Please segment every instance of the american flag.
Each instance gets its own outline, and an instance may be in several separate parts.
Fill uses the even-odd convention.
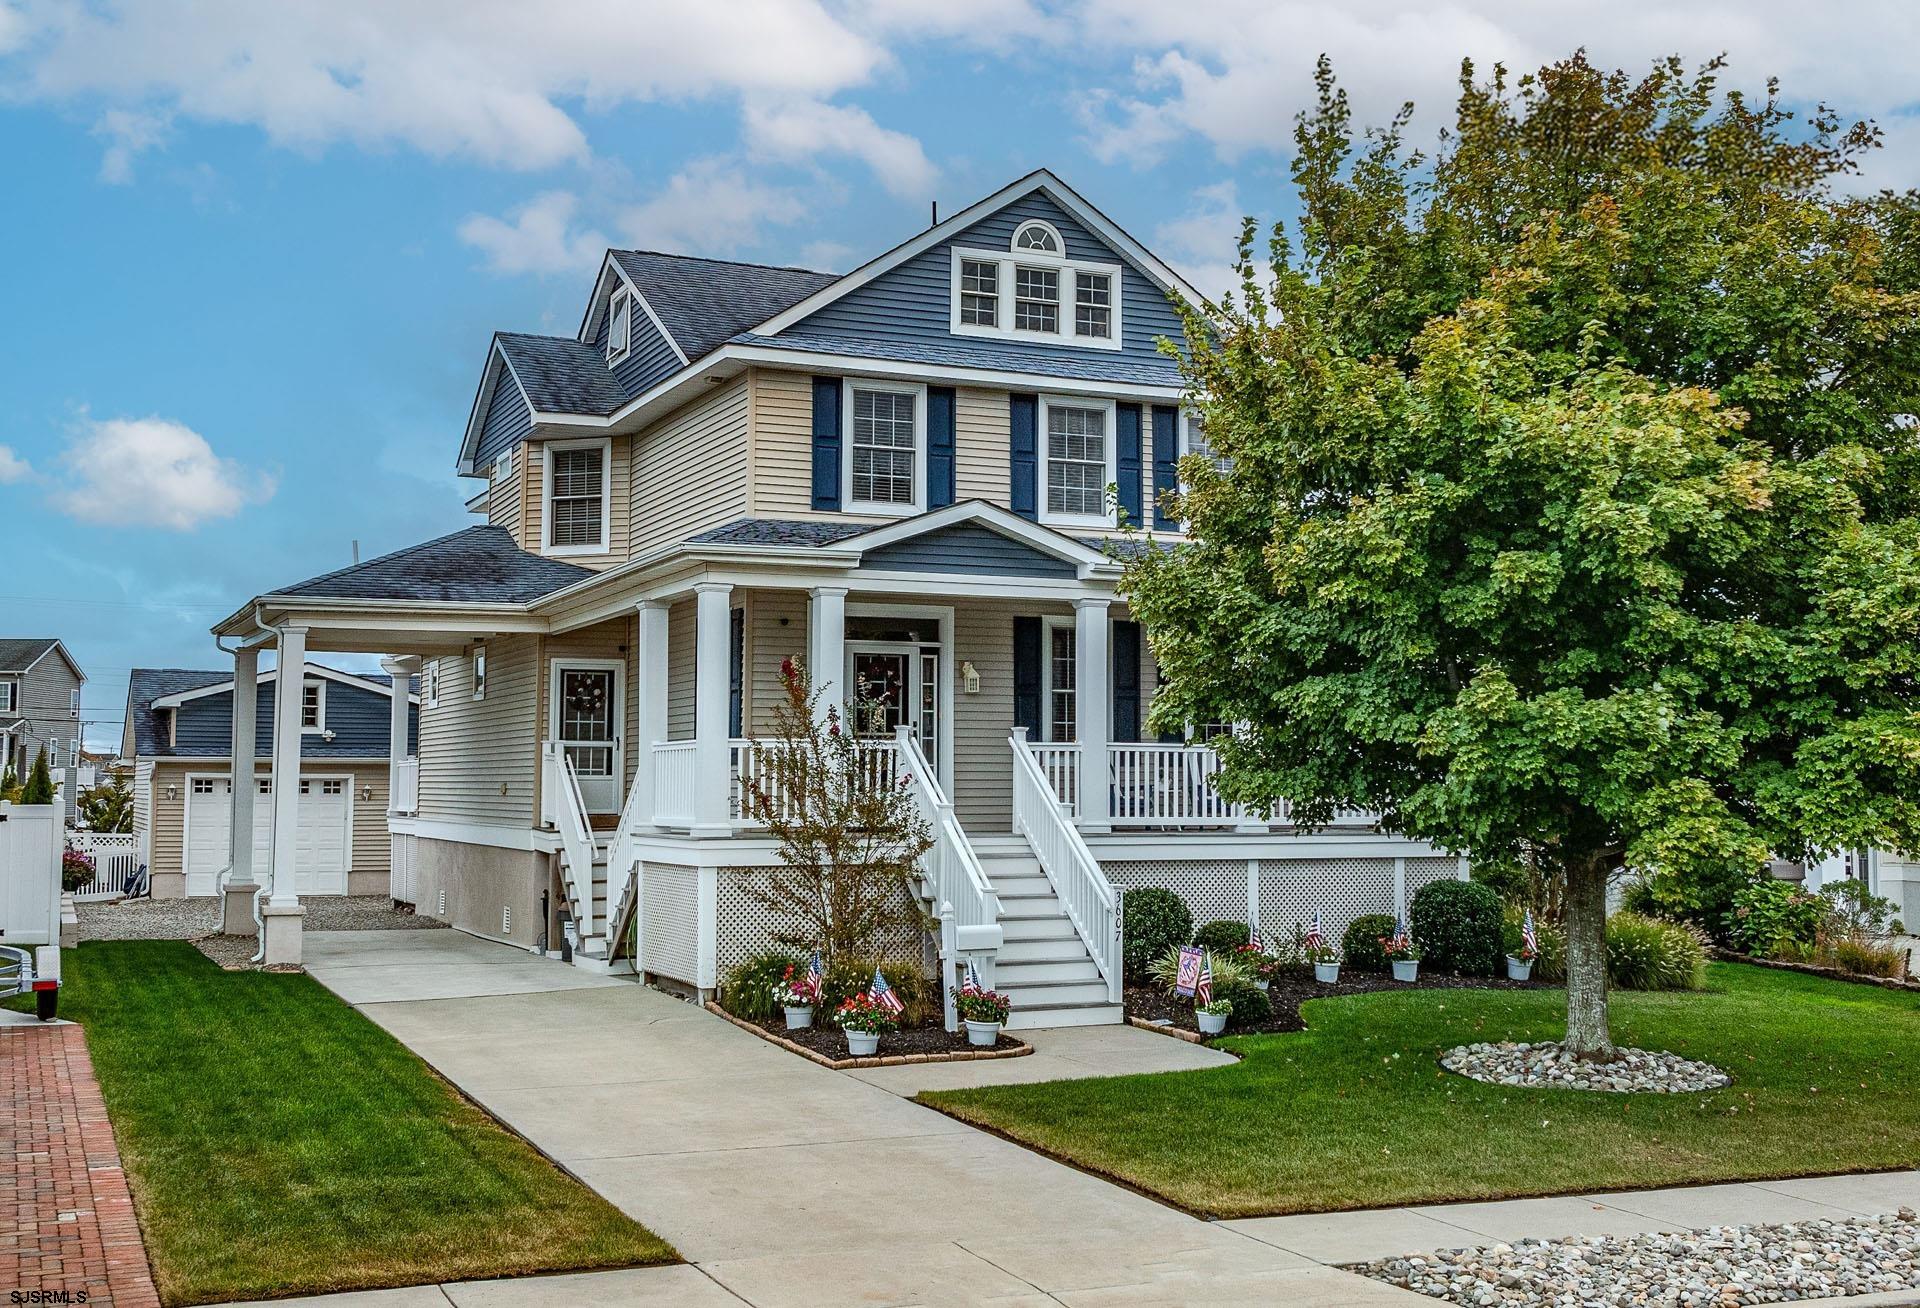
[[[980,983],[975,966],[971,961],[966,964],[966,972],[959,990],[962,995],[973,996],[983,993],[983,988]]]
[[[823,979],[824,971],[823,959],[819,949],[815,948],[812,953],[808,968],[809,977],[817,984]]]
[[[877,967],[868,994],[871,1001],[891,1014],[898,1016],[903,1010],[905,1005],[889,985]]]
[[[1203,955],[1201,972],[1195,990],[1195,998],[1196,1006],[1204,1006],[1212,1002],[1212,992],[1213,978],[1211,968],[1210,950]]]
[[[1538,947],[1533,915],[1529,907],[1525,913],[1521,930],[1523,949],[1529,954],[1537,954]]]
[[[1263,938],[1257,927],[1250,925],[1248,943],[1252,948],[1261,952],[1266,952],[1266,946]]]
[[[1403,912],[1397,919],[1394,938],[1391,943],[1397,948],[1403,948],[1410,947],[1412,943],[1409,924]]]
[[[1325,943],[1321,927],[1319,910],[1315,910],[1302,942],[1309,949],[1320,949]]]

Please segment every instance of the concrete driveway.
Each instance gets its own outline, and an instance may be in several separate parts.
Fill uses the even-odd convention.
[[[1404,1305],[1430,1302],[1182,1213],[908,1102],[900,1077],[879,1084],[816,1066],[670,996],[452,932],[408,934],[312,933],[305,941],[308,970],[591,1187],[674,1244],[718,1289],[761,1308],[813,1305],[1115,1305],[1174,1304]],[[1117,1055],[1080,1036],[1048,1055],[1064,1073],[1110,1070]],[[1175,1041],[1136,1031],[1157,1046],[1140,1054],[1195,1066]]]

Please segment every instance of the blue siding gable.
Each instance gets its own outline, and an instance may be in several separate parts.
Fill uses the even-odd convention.
[[[502,364],[499,368],[483,414],[474,459],[475,470],[487,469],[502,454],[514,448],[531,434],[533,427],[532,411],[507,367]]]
[[[903,571],[995,576],[1070,578],[1077,576],[1076,565],[1040,551],[975,522],[964,522],[867,551],[862,557],[862,568]]]
[[[680,370],[682,366],[672,344],[655,325],[650,315],[636,301],[632,310],[629,352],[609,370],[625,397],[631,400]],[[613,286],[608,286],[609,293],[596,307],[598,325],[592,343],[594,352],[601,360],[605,359],[611,321],[607,308]]]
[[[302,758],[386,758],[389,750],[389,698],[384,693],[325,679],[325,725],[334,735],[330,742],[318,733],[302,735]],[[229,753],[232,724],[231,691],[191,698],[174,711],[178,717],[171,749],[163,736],[159,744],[162,755],[223,757]],[[274,682],[260,683],[256,711],[257,757],[267,757],[272,751]],[[418,706],[411,708],[410,752],[417,752]]]
[[[1158,338],[1182,339],[1181,323],[1161,288],[1044,194],[1037,191],[1009,203],[999,211],[807,316],[776,337],[828,338],[850,343],[866,339],[891,342],[963,344],[976,353],[991,352],[1001,365],[1079,374],[1091,367],[1096,374],[1123,369],[1126,373],[1179,386],[1179,367],[1156,350]],[[961,247],[1007,252],[1015,229],[1029,219],[1043,219],[1059,229],[1069,258],[1121,265],[1122,348],[1118,351],[1006,337],[956,336],[951,331],[952,248]]]

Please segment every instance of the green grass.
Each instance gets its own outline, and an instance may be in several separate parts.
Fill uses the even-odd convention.
[[[673,1260],[672,1248],[575,1181],[458,1094],[394,1039],[304,975],[224,972],[183,941],[93,942],[68,955],[60,1015],[82,1023],[125,1164],[160,1294],[171,1305]]]
[[[1615,1042],[1707,1059],[1733,1074],[1734,1084],[1718,1092],[1674,1096],[1499,1088],[1441,1071],[1435,1060],[1445,1048],[1474,1041],[1555,1039],[1564,1033],[1563,991],[1426,990],[1311,1001],[1305,1008],[1308,1032],[1227,1039],[1244,1061],[1218,1069],[923,1094],[922,1101],[1207,1215],[1243,1216],[1909,1167],[1920,1161],[1920,996],[1746,966],[1715,964],[1704,993],[1614,994]]]

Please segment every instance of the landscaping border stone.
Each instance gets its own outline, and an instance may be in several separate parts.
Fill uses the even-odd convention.
[[[1716,946],[1709,946],[1708,955],[1719,961],[1742,963],[1758,967],[1790,971],[1837,981],[1877,986],[1886,989],[1906,991],[1920,991],[1920,980],[1878,977],[1812,964],[1806,964],[1747,955]]]
[[[1012,1049],[967,1049],[938,1054],[885,1055],[831,1059],[790,1040],[781,1037],[761,1026],[729,1013],[716,1002],[710,1000],[703,1005],[707,1010],[773,1044],[833,1070],[846,1070],[931,1063],[990,1060],[1025,1056],[1033,1053],[1033,1046],[1024,1042]]]

